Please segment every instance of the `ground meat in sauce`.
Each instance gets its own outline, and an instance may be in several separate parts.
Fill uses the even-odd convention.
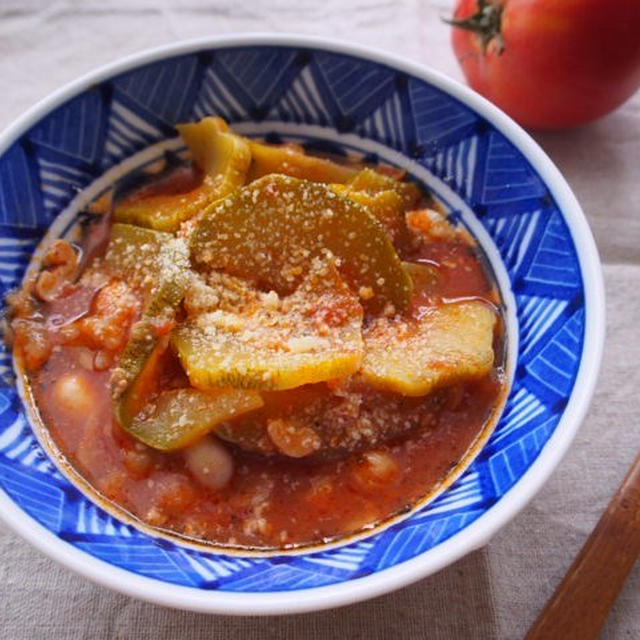
[[[124,281],[103,275],[98,261],[78,278],[74,256],[58,256],[47,269],[47,297],[37,295],[38,282],[32,283],[27,296],[15,300],[14,339],[27,370],[38,410],[57,445],[78,471],[107,498],[149,524],[194,538],[225,545],[260,547],[286,547],[336,538],[362,529],[410,507],[436,485],[460,461],[479,436],[497,406],[503,386],[501,374],[502,328],[499,321],[494,338],[495,366],[487,375],[443,387],[423,397],[409,397],[369,387],[358,375],[262,394],[264,407],[218,425],[213,448],[190,458],[179,451],[164,453],[144,445],[122,429],[113,414],[109,379],[135,322],[141,317],[140,295]],[[422,240],[404,249],[403,260],[434,266],[438,275],[436,288],[415,290],[407,315],[415,318],[444,300],[480,298],[498,304],[499,297],[470,238],[440,223],[418,216],[414,233],[423,233]],[[157,385],[165,390],[187,388],[190,384],[176,356],[168,349]],[[198,294],[187,294],[183,314],[200,312],[204,296],[214,296],[223,274],[197,280]],[[147,193],[174,193],[191,188],[189,171],[180,170],[173,184],[169,178]],[[224,286],[226,299],[215,301],[232,309],[244,294],[241,287]],[[214,470],[199,461],[209,455],[219,462]]]

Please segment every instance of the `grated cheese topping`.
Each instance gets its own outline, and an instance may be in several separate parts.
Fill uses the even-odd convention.
[[[294,293],[281,299],[275,293],[256,294],[253,302],[233,311],[219,309],[200,313],[175,332],[173,341],[193,385],[204,388],[229,385],[239,387],[267,389],[283,389],[351,374],[359,367],[362,357],[362,342],[361,331],[363,312],[357,298],[342,280],[333,264],[316,259],[311,261],[310,271]]]

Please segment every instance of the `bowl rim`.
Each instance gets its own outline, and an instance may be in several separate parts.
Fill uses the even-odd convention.
[[[473,90],[439,72],[400,56],[367,46],[325,37],[280,33],[257,33],[210,36],[163,45],[132,54],[88,72],[42,99],[0,133],[0,156],[31,127],[58,106],[94,85],[116,75],[166,58],[193,53],[205,49],[258,46],[313,48],[383,64],[423,80],[455,98],[487,120],[516,146],[549,188],[568,227],[576,249],[585,293],[585,345],[571,395],[555,430],[530,467],[496,503],[471,524],[430,550],[392,567],[342,583],[295,591],[248,593],[207,590],[173,584],[135,574],[92,556],[59,538],[20,509],[4,492],[0,490],[0,517],[6,525],[48,556],[69,569],[112,590],[157,604],[196,612],[238,615],[271,615],[307,612],[346,605],[393,591],[436,572],[482,546],[529,502],[542,487],[567,451],[584,418],[594,391],[602,357],[605,332],[605,302],[602,270],[595,241],[579,203],[559,170],[537,143],[507,115]]]

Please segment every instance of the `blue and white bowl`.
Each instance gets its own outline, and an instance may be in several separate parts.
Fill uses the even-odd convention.
[[[378,595],[431,574],[485,543],[535,495],[565,453],[585,414],[597,377],[604,337],[604,294],[597,251],[581,209],[561,174],[531,138],[504,114],[470,90],[426,68],[361,47],[312,38],[250,35],[188,42],[135,55],[82,78],[39,103],[0,136],[0,293],[19,286],[37,244],[68,232],[82,207],[117,179],[180,147],[173,125],[212,113],[224,117],[237,131],[249,135],[272,134],[333,150],[358,151],[399,166],[424,183],[479,240],[494,267],[507,306],[510,392],[496,430],[461,476],[434,500],[373,534],[329,548],[261,557],[205,551],[154,535],[110,511],[53,455],[51,443],[36,428],[12,376],[12,357],[3,347],[0,356],[0,516],[26,540],[66,566],[105,586],[157,603],[200,611],[233,614],[289,613],[331,607]]]

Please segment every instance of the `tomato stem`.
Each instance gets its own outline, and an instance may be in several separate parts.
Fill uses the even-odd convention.
[[[473,14],[463,19],[458,19],[454,18],[450,19],[443,18],[443,21],[455,27],[471,31],[477,34],[480,38],[483,51],[486,51],[487,47],[493,39],[496,43],[496,50],[498,55],[502,54],[504,50],[504,43],[501,32],[501,21],[503,8],[503,4],[489,0],[478,0],[478,10]]]

